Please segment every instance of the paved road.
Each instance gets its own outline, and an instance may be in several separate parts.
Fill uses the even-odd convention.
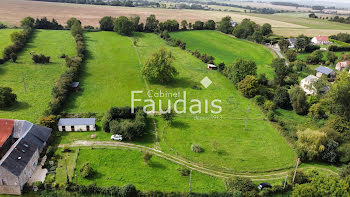
[[[272,47],[269,45],[266,46],[271,49],[281,58],[285,58],[281,52],[277,49],[273,47]],[[289,63],[286,61],[287,62],[285,62],[288,67]]]

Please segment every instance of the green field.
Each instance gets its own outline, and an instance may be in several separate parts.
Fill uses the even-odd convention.
[[[186,90],[187,113],[179,115],[171,126],[163,130],[162,120],[157,119],[161,147],[164,151],[178,154],[198,163],[220,169],[227,169],[233,171],[265,171],[292,167],[295,155],[292,150],[269,122],[265,120],[259,108],[253,105],[251,101],[243,97],[223,75],[216,71],[210,71],[206,69],[206,65],[193,56],[179,48],[166,45],[164,41],[154,34],[136,34],[138,39],[136,51],[132,44],[132,38],[123,37],[112,32],[85,33],[89,53],[85,71],[82,76],[82,90],[76,94],[66,108],[67,112],[104,112],[113,106],[130,106],[130,90],[145,90],[146,86],[140,72],[141,66],[150,55],[161,47],[171,50],[176,59],[174,65],[180,74],[171,85],[148,84],[149,89],[155,92],[178,92],[182,95]],[[204,112],[205,100],[211,101],[215,99],[221,99],[222,112],[220,117],[212,117],[211,113],[198,115],[205,120],[197,120],[188,111],[191,99],[197,99],[203,102],[201,108]],[[209,88],[200,90],[193,89],[194,84],[200,86],[200,82],[206,75],[214,82]],[[191,143],[199,143],[205,149],[204,153],[199,154],[193,153],[190,149]],[[249,118],[247,130],[244,130],[245,119],[248,108],[250,106]],[[215,140],[218,144],[218,152],[212,152],[210,146]],[[173,105],[176,98],[161,98],[163,105],[169,99]],[[136,97],[142,99],[147,98],[146,91]],[[146,105],[142,102],[137,102],[136,105]],[[158,106],[158,98],[154,98]],[[250,45],[249,41],[242,42]],[[137,60],[139,56],[141,65]]]
[[[20,31],[20,29],[0,29],[0,59],[2,56],[4,48],[12,44],[10,36],[13,32]]]
[[[206,53],[215,57],[215,63],[218,64],[225,61],[225,64],[229,64],[233,62],[238,58],[244,58],[248,59],[253,60],[257,63],[258,67],[258,73],[265,73],[271,79],[273,75],[273,69],[270,65],[272,61],[273,57],[272,53],[265,47],[245,40],[234,38],[216,31],[184,31],[180,32],[176,32],[170,34],[172,38],[179,39],[186,42],[186,46],[189,50],[194,51],[197,49],[201,53]]]
[[[177,170],[180,166],[160,158],[153,156],[148,165],[144,163],[141,152],[133,150],[117,149],[80,149],[79,155],[76,166],[78,178],[78,184],[90,184],[95,183],[101,186],[110,186],[114,185],[121,186],[127,183],[131,183],[135,185],[137,189],[144,191],[155,190],[168,192],[173,191],[181,192],[188,191],[189,183],[189,176],[181,176]],[[193,171],[192,178],[192,184],[191,188],[193,192],[212,192],[214,191],[221,192],[225,191],[224,187],[223,180],[209,176]],[[97,169],[95,174],[92,178],[85,179],[80,176],[79,170],[85,162],[90,162],[93,169]]]
[[[66,70],[65,60],[58,57],[64,53],[70,56],[74,56],[76,52],[75,49],[75,43],[70,31],[35,30],[33,37],[27,44],[25,48],[18,56],[17,64],[9,61],[0,67],[0,86],[11,87],[17,96],[18,103],[9,109],[4,110],[0,110],[0,118],[21,119],[27,120],[36,123],[46,109],[51,98],[51,90],[61,74]],[[31,58],[30,52],[34,52],[37,54],[43,54],[51,57],[51,63],[46,65],[38,64],[34,64]]]

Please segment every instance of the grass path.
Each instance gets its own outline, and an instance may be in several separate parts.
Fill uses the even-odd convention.
[[[163,152],[157,149],[148,147],[146,146],[138,145],[130,143],[109,141],[83,141],[79,140],[74,142],[70,144],[60,144],[59,146],[60,148],[67,147],[91,147],[95,148],[102,147],[119,147],[138,150],[142,151],[147,151],[158,157],[165,159],[172,162],[183,166],[201,173],[216,177],[225,178],[235,176],[246,177],[250,178],[254,181],[266,181],[270,180],[283,179],[290,170],[284,170],[275,172],[263,173],[254,173],[256,174],[248,173],[234,173],[224,172],[204,167],[197,163],[169,154]],[[336,175],[337,173],[332,170],[322,167],[316,167],[307,166],[299,169],[308,169],[315,168],[319,170],[324,171]]]

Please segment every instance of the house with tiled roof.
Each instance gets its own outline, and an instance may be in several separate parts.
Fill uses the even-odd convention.
[[[24,120],[16,120],[0,119],[0,152],[5,154],[0,155],[0,194],[7,194],[20,195],[25,185],[31,177],[38,164],[40,154],[44,149],[51,135],[52,129],[36,125]]]
[[[318,45],[326,45],[330,44],[330,42],[328,36],[324,36],[318,35],[320,36],[313,37],[311,41],[313,44]]]

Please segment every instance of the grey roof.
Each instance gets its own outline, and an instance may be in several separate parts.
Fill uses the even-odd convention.
[[[71,85],[72,88],[77,88],[79,86],[79,82],[73,82]]]
[[[58,123],[58,126],[64,126],[81,125],[95,125],[95,118],[61,118]]]
[[[33,158],[33,156],[38,149],[40,153],[41,152],[46,142],[51,135],[52,129],[36,125],[34,125],[26,121],[18,121],[18,126],[19,126],[18,130],[22,129],[26,130],[30,124],[33,125],[25,132],[24,136],[22,136],[12,145],[10,149],[3,157],[0,161],[0,165],[16,176],[20,176],[20,175],[27,165],[29,161]],[[18,133],[22,133],[25,131],[18,131]],[[28,126],[22,126],[26,124]]]
[[[25,168],[35,153],[37,149],[37,147],[33,144],[26,140],[22,138],[17,143],[15,147],[1,164],[2,168],[3,167],[16,176],[20,176],[22,172]]]
[[[333,72],[335,72],[333,70],[327,67],[321,66],[317,67],[315,70],[318,72],[320,72],[326,75],[328,75],[332,73]]]
[[[291,44],[295,44],[297,40],[296,38],[290,38],[288,39]]]
[[[14,130],[13,133],[13,137],[15,138],[19,138],[23,137],[28,130],[33,126],[33,124],[27,121],[23,120],[15,120]]]

